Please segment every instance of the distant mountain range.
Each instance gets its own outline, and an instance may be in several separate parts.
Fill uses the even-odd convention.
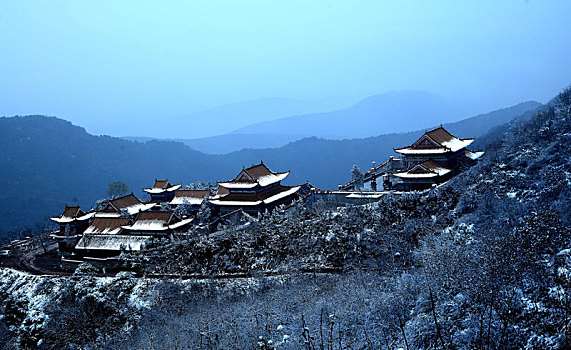
[[[89,209],[97,199],[104,197],[107,184],[119,180],[125,182],[137,196],[142,196],[141,188],[152,184],[155,178],[167,178],[173,183],[190,183],[199,180],[217,181],[230,179],[244,166],[263,161],[273,170],[280,171],[291,169],[291,174],[287,180],[288,185],[309,181],[318,187],[333,189],[339,184],[349,180],[349,170],[354,163],[366,170],[373,160],[382,161],[392,154],[393,148],[409,144],[424,131],[419,131],[349,140],[325,140],[314,137],[293,142],[283,147],[271,149],[248,149],[223,155],[209,155],[193,150],[179,142],[153,141],[138,143],[107,136],[94,136],[64,120],[52,117],[28,116],[22,117],[0,118],[0,176],[2,187],[0,195],[0,229],[5,231],[24,226],[31,226],[51,215],[59,214],[65,204],[79,203],[84,209]],[[540,106],[538,102],[528,102],[451,124],[444,124],[448,129],[459,137],[478,137],[490,129],[524,113],[533,114],[532,110]]]
[[[262,99],[247,103],[227,105],[193,116],[196,125],[201,125],[210,119],[212,127],[216,127],[219,135],[193,139],[187,138],[166,138],[169,140],[182,142],[193,149],[210,154],[224,154],[243,149],[277,148],[305,137],[316,137],[328,139],[348,139],[369,137],[383,134],[408,131],[412,128],[428,127],[442,123],[459,120],[470,115],[475,108],[466,106],[467,104],[445,98],[423,91],[396,91],[374,95],[348,107],[332,111],[327,111],[325,102],[321,105],[313,104],[314,109],[320,107],[319,113],[305,113],[294,116],[293,111],[311,107],[306,102],[284,99]],[[143,142],[158,138],[140,137],[124,137],[129,140]],[[240,121],[260,119],[260,122],[246,126],[239,125]],[[231,125],[236,126],[231,133],[225,133]],[[201,131],[207,134],[213,131],[209,129]],[[334,106],[329,102],[327,106]]]
[[[186,139],[215,136],[228,133],[247,124],[251,124],[285,117],[287,116],[338,110],[354,104],[358,98],[342,96],[334,96],[315,99],[295,99],[279,97],[270,97],[222,105],[205,110],[184,115],[163,118],[165,124],[156,126],[152,131],[154,137],[172,137],[179,138],[184,134]],[[175,131],[171,126],[176,126]]]
[[[388,133],[409,131],[411,125],[418,127],[429,127],[433,125],[460,119],[465,116],[466,109],[463,105],[424,91],[399,91],[379,94],[367,98],[348,108],[336,111],[292,116],[258,123],[237,129],[233,133],[246,134],[260,133],[265,134],[294,134],[334,139],[344,139],[369,137]]]
[[[174,138],[160,139],[148,137],[122,137],[126,140],[138,142],[145,142],[155,140],[160,140],[180,142],[195,150],[208,154],[225,154],[245,149],[253,149],[276,148],[281,147],[291,142],[302,139],[307,136],[301,135],[277,134],[246,134],[230,133],[224,135],[214,136],[195,139],[178,139]]]

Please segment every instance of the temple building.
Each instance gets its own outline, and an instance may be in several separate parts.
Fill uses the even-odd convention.
[[[74,252],[71,256],[64,258],[64,261],[74,261],[79,262],[83,260],[99,260],[116,259],[123,251],[128,252],[132,252],[139,251],[151,242],[152,236],[115,235],[105,234],[100,234],[94,235],[90,234],[82,237],[76,246]]]
[[[80,235],[88,228],[90,220],[95,214],[94,212],[86,213],[78,206],[66,206],[61,216],[56,217],[52,217],[49,219],[59,224],[59,231],[54,232],[49,236],[58,242],[58,248],[62,255],[71,253]]]
[[[171,211],[146,211],[138,213],[132,224],[121,226],[122,230],[131,235],[151,235],[155,237],[167,237],[172,234],[182,232],[188,229],[193,219],[180,219]]]
[[[155,179],[155,182],[151,188],[144,188],[143,191],[149,194],[151,198],[151,202],[158,203],[166,202],[170,202],[174,198],[177,191],[181,186],[180,184],[176,185],[172,185],[168,180],[159,180]]]
[[[297,193],[301,186],[287,186],[281,185],[281,181],[289,175],[289,171],[277,173],[270,170],[262,163],[244,169],[232,180],[224,182],[218,182],[218,192],[209,201],[221,215],[240,209],[249,214],[256,214],[268,210],[270,211],[277,206],[283,204],[289,204],[299,197]]]
[[[407,170],[405,171],[393,173],[387,185],[391,189],[407,191],[414,190],[422,190],[444,182],[473,166],[476,162],[485,152],[480,151],[476,152],[468,150],[467,147],[474,142],[475,138],[457,138],[441,126],[432,130],[425,132],[413,145],[393,150],[397,153],[401,154]]]
[[[472,164],[465,164],[469,160],[474,160],[466,156],[465,152],[467,147],[476,140],[473,138],[458,138],[451,134],[441,126],[432,130],[426,132],[415,142],[412,145],[394,150],[397,153],[401,154],[404,158],[405,164],[407,168],[423,162],[427,160],[432,160],[445,167],[457,171],[466,165],[468,167]]]
[[[71,255],[66,256],[64,260],[90,260],[104,259],[117,256],[124,250],[140,250],[143,245],[142,243],[151,239],[151,236],[142,237],[126,235],[123,226],[127,225],[133,220],[128,217],[95,217],[89,226],[84,232],[75,245]]]
[[[467,147],[474,142],[475,138],[457,138],[441,126],[424,133],[419,139],[409,146],[393,150],[402,157],[398,158],[391,157],[379,166],[374,166],[364,174],[364,185],[362,190],[367,191],[390,190],[403,191],[422,190],[430,188],[435,185],[443,183],[474,165],[485,152],[468,150]],[[357,191],[352,180],[348,184],[338,186],[340,190],[349,191]]]
[[[423,162],[415,165],[406,171],[394,173],[393,176],[397,178],[396,185],[397,188],[408,191],[413,190],[420,190],[429,188],[434,184],[439,184],[448,180],[453,176],[454,172],[450,169],[444,167],[432,160],[427,160]]]
[[[134,215],[141,211],[145,211],[151,209],[156,203],[143,203],[136,197],[132,193],[125,196],[110,200],[109,201],[102,210],[98,211],[95,216],[100,217],[118,217],[124,215]]]
[[[61,216],[56,217],[52,217],[49,219],[55,222],[60,225],[59,234],[64,235],[74,235],[82,233],[86,229],[89,224],[89,220],[96,214],[94,212],[86,213],[78,206],[66,206]]]
[[[84,235],[94,234],[107,235],[113,235],[122,234],[123,232],[122,226],[127,225],[132,220],[128,217],[95,217],[89,226],[84,232]]]

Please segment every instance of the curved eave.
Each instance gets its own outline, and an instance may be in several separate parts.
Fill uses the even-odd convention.
[[[420,178],[424,179],[427,178],[431,178],[438,177],[439,175],[435,173],[416,174],[404,173],[395,173],[394,176],[401,178],[407,178],[405,179],[414,178]]]
[[[257,182],[218,182],[218,185],[225,188],[229,190],[232,189],[250,189],[254,188],[259,185],[258,184]]]
[[[425,155],[434,154],[442,154],[446,153],[451,152],[451,150],[447,148],[427,149],[412,149],[408,147],[404,148],[396,149],[392,149],[397,153],[406,155],[419,154]]]
[[[95,212],[91,212],[82,216],[74,218],[64,217],[50,217],[49,219],[57,223],[62,224],[85,221],[91,218],[96,214]]]
[[[270,185],[281,181],[287,177],[290,173],[290,171],[288,171],[281,173],[277,173],[270,175],[263,176],[257,179],[257,181],[262,187]]]
[[[155,226],[145,227],[145,225],[133,225],[129,226],[121,226],[122,229],[130,231],[137,231],[152,232],[167,231],[169,227],[167,226],[161,226],[159,227]]]
[[[301,186],[296,186],[284,191],[279,193],[275,195],[263,200],[264,204],[269,204],[276,201],[287,197],[294,194],[298,191]]]
[[[76,220],[73,218],[68,218],[54,217],[50,217],[49,219],[57,223],[61,224],[74,222]]]
[[[164,189],[154,188],[144,188],[143,191],[150,194],[158,194],[172,192],[178,190],[181,186],[181,184]]]
[[[204,199],[204,198],[201,199],[193,197],[177,197],[179,198],[175,198],[169,202],[172,205],[180,205],[184,204],[195,205],[201,205]]]
[[[226,201],[213,199],[209,201],[214,205],[223,206],[255,206],[259,205],[263,203],[263,201],[257,201],[253,202],[245,201]]]
[[[486,152],[482,151],[468,151],[467,149],[466,156],[466,157],[472,160],[476,160],[480,158]]]
[[[192,217],[191,219],[185,219],[173,224],[169,225],[169,229],[175,229],[180,228],[191,223],[193,221]]]
[[[474,138],[464,139],[457,139],[457,138],[452,140],[443,142],[442,143],[443,146],[449,149],[453,152],[456,152],[462,149],[467,147],[475,141],[475,139]]]
[[[73,239],[79,237],[78,235],[71,235],[69,236],[61,235],[52,234],[48,236],[53,239]]]

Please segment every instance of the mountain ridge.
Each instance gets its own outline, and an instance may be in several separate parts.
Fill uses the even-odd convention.
[[[167,178],[174,183],[190,183],[199,180],[215,181],[233,178],[242,166],[264,161],[271,169],[276,171],[291,170],[291,175],[285,180],[286,184],[297,184],[309,181],[317,187],[334,189],[339,184],[348,181],[350,168],[354,163],[366,170],[371,161],[383,161],[397,146],[408,144],[421,134],[422,130],[399,134],[390,134],[362,139],[344,140],[325,140],[314,137],[293,142],[280,148],[255,150],[247,149],[223,155],[208,155],[191,149],[180,142],[156,141],[137,143],[108,136],[96,136],[88,134],[83,128],[64,120],[53,117],[30,116],[24,117],[0,118],[0,161],[4,165],[0,170],[4,190],[1,195],[0,218],[0,229],[9,230],[23,226],[30,226],[60,212],[65,204],[79,204],[88,210],[97,199],[104,197],[107,184],[119,180],[124,181],[137,196],[141,196],[141,188],[149,185],[153,178]],[[516,106],[495,113],[510,119],[537,105]],[[473,128],[470,134],[457,134],[461,137],[478,136]],[[451,125],[451,132],[455,133],[460,124]]]
[[[315,136],[333,139],[360,138],[367,137],[393,132],[403,132],[408,130],[406,125],[411,121],[418,123],[419,115],[423,115],[421,128],[447,121],[457,120],[459,116],[469,113],[466,108],[457,102],[425,91],[407,90],[377,94],[366,98],[347,108],[335,111],[292,116],[261,122],[234,130],[233,133],[274,133],[301,134],[305,136]],[[342,134],[338,131],[342,129]]]

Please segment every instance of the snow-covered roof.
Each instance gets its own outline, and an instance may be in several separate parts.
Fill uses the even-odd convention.
[[[346,198],[351,198],[360,199],[358,198],[364,199],[362,198],[371,199],[377,199],[382,197],[383,195],[382,193],[378,193],[374,192],[375,193],[352,193],[346,196]]]
[[[96,212],[95,215],[96,219],[98,217],[121,217],[121,214],[117,212]]]
[[[187,203],[190,205],[201,205],[203,201],[203,199],[190,197],[177,197],[172,199],[170,203],[172,205],[181,205]]]
[[[395,173],[394,176],[402,178],[431,178],[436,177],[443,176],[451,172],[451,170],[440,165],[432,160],[428,160],[414,166],[408,170],[404,172]]]
[[[201,205],[205,197],[211,193],[207,190],[201,191],[203,190],[182,190],[177,192],[175,197],[169,202],[173,205],[178,205],[187,203],[191,205]],[[194,193],[196,192],[204,192],[202,193]]]
[[[148,204],[140,203],[142,204],[137,204],[129,207],[123,208],[128,210],[129,215],[133,215],[139,212],[146,211],[150,209],[154,206],[155,206],[155,203],[146,203]]]
[[[53,217],[49,219],[57,223],[63,224],[70,223],[76,221],[84,221],[89,219],[93,217],[96,213],[95,212],[91,212],[81,216],[73,218],[74,217],[64,217],[66,216],[58,217]]]
[[[131,193],[131,194],[111,200],[109,202],[103,211],[96,214],[96,216],[104,216],[100,213],[110,213],[115,212],[120,213],[122,209],[126,209],[129,215],[133,215],[141,211],[145,211],[153,207],[156,203],[143,203],[136,197]]]
[[[150,194],[157,194],[166,192],[170,192],[178,190],[181,186],[181,184],[180,184],[165,188],[154,188],[156,187],[150,188],[146,188],[142,190]]]
[[[213,205],[231,206],[256,206],[264,203],[267,204],[271,203],[296,193],[302,186],[291,187],[278,185],[260,192],[242,193],[229,193],[225,195],[218,195],[209,200]]]
[[[280,181],[284,179],[288,176],[290,172],[288,170],[287,172],[271,174],[264,176],[258,177],[257,181],[260,185],[261,186],[267,186]]]
[[[259,184],[256,182],[219,182],[218,185],[229,189],[248,188],[253,188],[257,186]]]
[[[167,225],[166,226],[164,221],[154,220],[138,220],[132,225],[122,226],[123,229],[137,231],[164,231],[168,230],[168,226]]]
[[[179,220],[171,211],[164,212],[154,211],[150,211],[148,212],[141,212],[135,221],[132,225],[126,225],[122,227],[123,229],[133,231],[160,232],[169,230],[179,228],[190,223],[192,219]]]
[[[191,223],[194,220],[191,218],[189,219],[184,219],[180,221],[173,224],[169,225],[169,229],[177,229],[182,227],[186,225]]]
[[[401,154],[440,154],[450,152],[450,150],[446,148],[421,149],[412,149],[409,147],[404,147],[406,148],[396,149],[394,151]]]
[[[178,190],[181,186],[180,184],[176,185],[172,185],[168,180],[169,179],[161,180],[155,179],[155,182],[151,188],[145,188],[142,190],[150,194],[157,194],[166,192],[170,192]]]
[[[211,203],[216,205],[231,206],[256,206],[262,204],[263,201],[260,200],[256,201],[225,201],[217,199],[214,199],[210,200]]]
[[[75,221],[84,221],[89,219],[93,217],[94,213],[86,213],[78,206],[68,206],[66,205],[65,209],[61,215],[57,217],[50,217],[50,220],[60,224],[64,224],[71,223]]]
[[[476,160],[482,156],[485,152],[483,151],[475,151],[465,150],[465,156],[473,160]]]
[[[146,212],[142,212],[138,214],[134,223],[130,225],[123,226],[123,228],[127,230],[140,231],[164,231],[168,230],[168,225],[173,219],[174,215],[172,211],[148,211]]]
[[[458,138],[451,134],[441,126],[426,132],[414,143],[412,145],[394,150],[395,152],[403,154],[438,154],[452,152],[456,152],[470,145],[475,139],[471,138],[463,139]]]
[[[268,168],[261,162],[260,164],[254,165],[248,168],[243,168],[241,172],[233,179],[229,181],[219,182],[219,187],[230,189],[249,189],[254,188],[257,186],[265,187],[279,182],[284,179],[289,175],[289,171],[279,173],[275,173]]]
[[[118,251],[122,250],[131,251],[138,251],[144,248],[147,241],[151,239],[151,236],[114,235],[84,235],[76,245],[75,249],[82,250],[105,250]]]
[[[442,145],[449,149],[450,149],[451,152],[455,152],[470,145],[471,144],[476,140],[474,139],[461,139],[455,138],[449,141],[442,142]]]
[[[398,177],[405,178],[429,178],[438,177],[439,175],[435,173],[430,173],[414,174],[410,174],[406,172],[402,172],[400,173],[396,173],[393,175]]]
[[[210,194],[210,190],[179,190],[171,202],[169,203],[173,205],[177,205],[184,204],[186,200],[190,205],[201,205],[205,197]]]
[[[76,238],[79,236],[77,235],[59,235],[55,233],[53,233],[49,235],[49,238],[56,239],[69,239]]]
[[[122,226],[127,224],[129,222],[129,218],[117,217],[95,217],[94,219],[88,227],[84,232],[84,234],[118,234],[122,231]]]
[[[268,204],[278,200],[286,197],[295,193],[299,190],[300,186],[294,186],[287,190],[274,195],[270,197],[263,200],[264,203]]]
[[[267,175],[261,176],[252,180],[247,181],[239,180],[235,180],[224,182],[219,182],[218,185],[230,189],[238,189],[242,188],[245,189],[249,189],[253,188],[257,186],[265,187],[278,182],[284,179],[288,176],[290,172],[289,171],[281,173],[272,173]]]

